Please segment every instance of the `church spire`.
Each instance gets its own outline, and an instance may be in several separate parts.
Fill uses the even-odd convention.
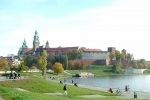
[[[24,40],[22,47],[23,48],[28,48],[25,37]]]

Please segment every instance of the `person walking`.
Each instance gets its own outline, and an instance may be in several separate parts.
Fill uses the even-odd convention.
[[[66,94],[67,96],[67,87],[66,89],[67,84],[65,84],[63,88],[65,96]]]

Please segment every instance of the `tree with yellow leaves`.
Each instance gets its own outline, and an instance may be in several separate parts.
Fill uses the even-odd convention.
[[[7,59],[2,58],[1,60],[0,58],[0,69],[3,70],[7,70],[8,68],[8,63]]]
[[[54,73],[58,73],[56,74],[61,73],[65,70],[64,69],[61,63],[57,62],[53,65],[53,66]]]

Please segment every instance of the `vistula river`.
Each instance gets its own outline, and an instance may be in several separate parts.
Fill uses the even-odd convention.
[[[109,76],[93,77],[84,78],[74,77],[64,79],[67,81],[65,82],[71,83],[72,81],[72,80],[78,84],[80,84],[92,86],[102,87],[111,88],[109,87],[114,88],[116,88],[125,89],[125,85],[129,85],[130,90],[139,91],[146,92],[150,92],[150,75],[119,75],[115,76]]]

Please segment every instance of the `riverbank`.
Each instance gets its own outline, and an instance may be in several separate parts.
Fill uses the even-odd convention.
[[[134,98],[134,92],[138,93],[137,94],[137,98],[139,99],[150,100],[150,92],[146,92],[134,91],[130,90],[132,91],[125,92],[125,90],[121,89],[120,89],[122,93],[120,96],[116,96],[114,97],[121,98],[127,98],[131,99]],[[107,92],[108,90],[108,88],[101,87],[91,86],[79,84],[77,84],[79,88],[88,88],[89,89],[102,91]],[[52,80],[48,78],[46,79],[48,80],[59,83],[59,80]],[[98,96],[96,95],[91,95],[90,98],[96,98],[97,97],[98,99]],[[63,83],[64,84],[72,85],[72,86],[75,84],[69,83],[65,83],[67,82]],[[115,88],[112,88],[114,92],[118,89]],[[88,96],[83,96],[86,98],[90,97],[87,95]]]

